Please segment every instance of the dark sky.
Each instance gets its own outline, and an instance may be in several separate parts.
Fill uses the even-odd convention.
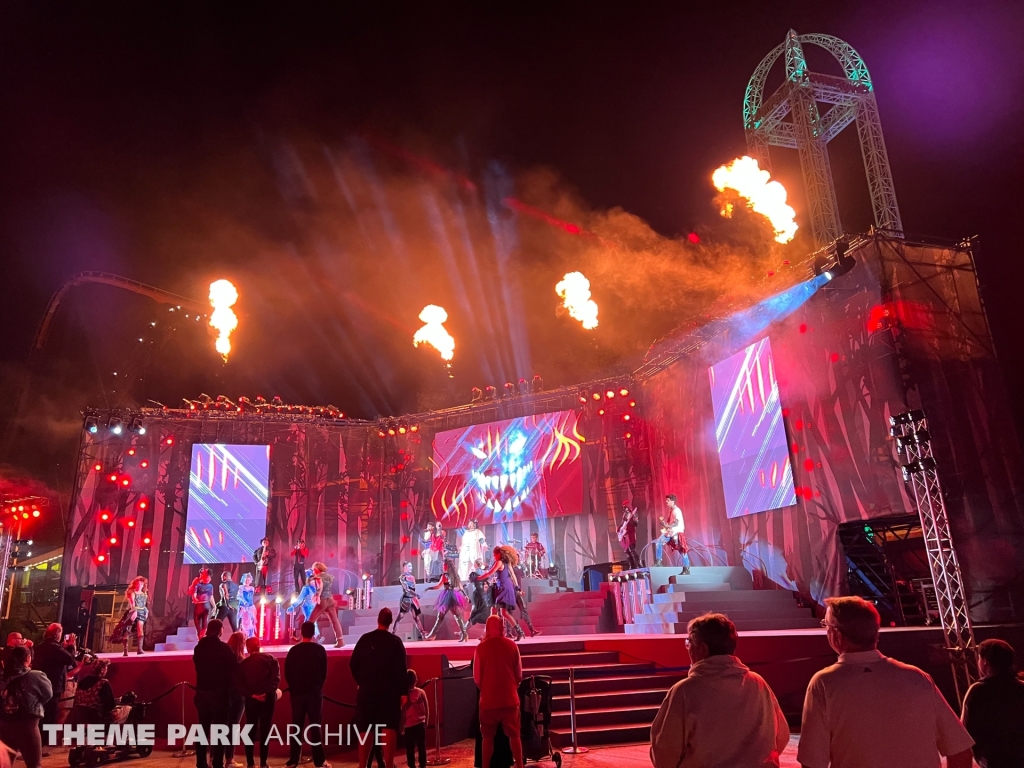
[[[336,405],[360,417],[407,412],[501,378],[541,372],[553,385],[629,368],[647,345],[707,299],[713,285],[686,290],[638,280],[604,296],[602,336],[586,337],[538,300],[532,278],[547,280],[593,252],[545,224],[511,224],[487,202],[510,194],[580,223],[646,241],[637,249],[675,260],[672,239],[696,229],[712,239],[733,237],[713,211],[709,172],[745,151],[741,109],[744,89],[756,64],[792,28],[842,37],[862,54],[873,76],[903,220],[908,232],[951,239],[979,234],[978,267],[998,349],[1011,391],[1024,389],[1018,298],[1023,277],[1018,219],[1024,178],[1024,4],[975,2],[687,3],[389,4],[356,11],[256,4],[137,4],[32,2],[6,5],[0,20],[0,329],[0,353],[9,419],[25,379],[27,352],[50,295],[78,270],[105,270],[203,300],[210,279],[230,275],[242,288],[237,358],[224,367],[203,333],[168,323],[164,308],[114,289],[82,288],[70,297],[28,379],[32,427],[6,432],[5,460],[62,492],[69,488],[77,414],[83,406],[159,400],[173,405],[202,391],[272,395]],[[430,300],[468,309],[451,313],[461,369],[450,382],[428,352],[410,350],[416,312]],[[832,146],[836,184],[847,231],[864,231],[871,220],[853,129]],[[424,211],[436,198],[458,252],[449,263]],[[775,164],[807,229],[794,157]],[[694,256],[702,269],[721,257],[713,248]],[[126,391],[111,377],[118,368],[136,377]],[[601,212],[618,207],[638,218],[608,220]],[[642,273],[651,262],[622,260],[621,269]],[[466,255],[486,239],[489,253]],[[835,66],[811,57],[812,69]]]

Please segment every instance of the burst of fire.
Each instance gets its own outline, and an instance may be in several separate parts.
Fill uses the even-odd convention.
[[[797,228],[794,209],[786,203],[787,194],[783,185],[777,181],[771,181],[769,171],[760,169],[756,160],[748,156],[744,156],[720,167],[712,174],[712,181],[717,190],[731,189],[747,200],[748,206],[758,213],[766,217],[774,228],[776,242],[789,243],[795,235]],[[728,218],[732,215],[733,205],[727,202],[721,211],[721,215]]]
[[[444,327],[443,323],[448,320],[448,314],[442,307],[435,305],[427,305],[421,312],[418,317],[425,325],[415,332],[413,340],[414,346],[418,346],[422,344],[429,344],[438,350],[443,360],[449,361],[453,359],[455,344],[455,340]]]
[[[555,288],[557,295],[563,299],[563,304],[573,318],[580,321],[584,329],[590,330],[596,328],[598,324],[598,304],[591,298],[590,281],[581,272],[572,272],[566,274]]]
[[[210,284],[209,298],[213,311],[210,318],[210,325],[218,331],[218,335],[215,345],[217,351],[226,362],[231,349],[230,334],[238,327],[238,317],[231,308],[238,300],[238,291],[230,281],[225,279],[220,279]]]

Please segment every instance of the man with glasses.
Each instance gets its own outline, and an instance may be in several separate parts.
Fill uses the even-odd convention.
[[[691,662],[688,676],[670,689],[652,726],[650,757],[655,768],[701,768],[779,765],[779,755],[788,743],[789,729],[782,711],[771,689],[761,677],[747,668],[735,655],[737,633],[734,625],[724,614],[707,614],[690,621],[686,643]]]
[[[943,755],[949,768],[971,768],[973,740],[928,675],[916,667],[887,658],[876,649],[881,618],[874,606],[858,596],[826,599],[827,609],[824,622],[830,645],[839,655],[839,662],[816,673],[808,686],[804,702],[798,761],[805,768],[866,768],[878,766],[898,766],[902,768],[939,768]]]

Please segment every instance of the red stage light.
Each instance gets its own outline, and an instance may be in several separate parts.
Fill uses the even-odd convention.
[[[27,512],[23,512],[22,514],[22,518],[27,520],[28,518],[29,520],[29,513]]]
[[[623,420],[628,422],[629,421],[631,417],[629,413],[623,415]]]
[[[121,485],[125,487],[129,486],[131,481],[129,477],[126,476],[121,479]]]
[[[398,429],[398,433],[403,435],[406,434],[407,430],[405,426],[400,426]]]
[[[401,544],[405,544],[409,543],[410,539],[408,536],[402,536],[401,539]]]
[[[626,439],[630,439],[632,436],[631,432],[629,432],[627,431],[624,435],[624,436]]]
[[[596,402],[597,401],[601,399],[601,397],[600,393],[596,392],[594,393],[593,394],[593,398]]]
[[[116,483],[118,478],[118,474],[112,474],[108,476],[108,480],[111,482],[115,482]]]
[[[393,428],[389,428],[388,431],[388,435],[391,436],[395,436],[397,431]]]
[[[603,416],[605,413],[605,409],[601,408],[603,409],[599,409],[598,414],[599,416]]]
[[[606,398],[609,399],[614,398],[615,394],[616,393],[612,390],[608,390],[605,394]]]
[[[419,553],[418,549],[414,548],[410,550],[410,555],[414,557],[418,555]]]
[[[104,554],[101,554],[97,555],[96,559],[98,563],[102,563],[106,561],[106,557]]]
[[[133,519],[129,518],[126,521],[126,526],[130,528],[131,528],[135,527],[136,523],[137,522]]]
[[[24,505],[19,505],[18,507],[18,511],[24,511],[25,509]]]
[[[687,238],[690,243],[696,244],[700,242],[700,236],[695,232],[691,231],[688,235]]]
[[[581,393],[578,399],[581,404],[585,404],[587,401],[587,397],[586,395]]]
[[[172,446],[174,443],[174,438],[170,436],[169,436],[164,441],[167,446]]]
[[[619,394],[624,397],[628,395],[630,391],[626,388],[624,387],[619,390]]]
[[[116,536],[111,536],[108,542],[112,545],[116,545],[118,544],[118,540]]]
[[[106,522],[110,520],[110,513],[106,511],[102,511],[104,512],[101,512],[100,517],[101,521]]]
[[[32,517],[36,518],[40,517],[41,513],[38,509],[34,509],[32,512]]]
[[[97,471],[101,471],[102,469],[102,463],[98,463],[94,465],[94,470]]]
[[[409,515],[404,512],[400,514],[400,519],[404,521],[405,521],[409,519]]]
[[[408,501],[404,500],[403,499],[400,503],[400,508],[405,508],[409,505]]]
[[[140,510],[145,510],[148,506],[148,502],[144,499],[139,501],[137,505]]]
[[[807,471],[813,471],[815,464],[812,459],[809,458],[804,460],[804,469]]]
[[[414,433],[418,432],[419,428],[419,426],[417,425],[413,425],[410,427],[410,431]]]
[[[132,456],[134,456],[136,452],[134,448],[130,448],[127,452],[127,455]]]
[[[405,469],[405,465],[403,464],[398,464],[397,466],[397,470],[400,471],[404,470]]]
[[[142,460],[144,461],[140,462],[140,467],[144,469],[149,467],[149,462],[146,460]]]
[[[383,439],[384,437],[385,439],[387,435],[384,430],[379,430],[378,432],[378,436]]]
[[[636,402],[635,400],[631,400],[629,403],[630,407],[634,407],[636,406]]]
[[[840,356],[837,352],[832,352],[830,358],[833,363],[839,362]]]
[[[801,323],[798,329],[801,334],[807,333],[808,327],[806,323]]]

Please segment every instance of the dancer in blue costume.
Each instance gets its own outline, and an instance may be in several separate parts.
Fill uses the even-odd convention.
[[[516,589],[518,585],[513,568],[518,564],[518,555],[515,549],[506,545],[499,545],[494,548],[494,561],[491,567],[480,577],[481,581],[494,575],[496,580],[492,590],[492,597],[493,603],[492,614],[501,615],[510,626],[515,639],[520,640],[526,636],[511,612],[516,608]]]
[[[238,617],[240,630],[244,633],[247,638],[256,636],[256,611],[254,601],[255,592],[253,574],[246,573],[241,576],[241,581],[238,591]]]
[[[304,621],[309,621],[312,613],[318,602],[318,596],[320,584],[320,580],[314,577],[314,573],[311,569],[306,571],[306,583],[302,588],[298,596],[298,601],[289,608],[289,613],[294,614],[297,610],[301,610],[304,617]],[[294,638],[298,642],[297,631]]]
[[[468,627],[462,616],[462,610],[468,603],[467,597],[462,587],[455,564],[450,558],[444,562],[444,570],[438,583],[426,591],[440,590],[435,606],[437,612],[437,616],[434,626],[424,639],[430,640],[434,638],[446,615],[452,613],[461,633],[460,642],[468,641]]]

